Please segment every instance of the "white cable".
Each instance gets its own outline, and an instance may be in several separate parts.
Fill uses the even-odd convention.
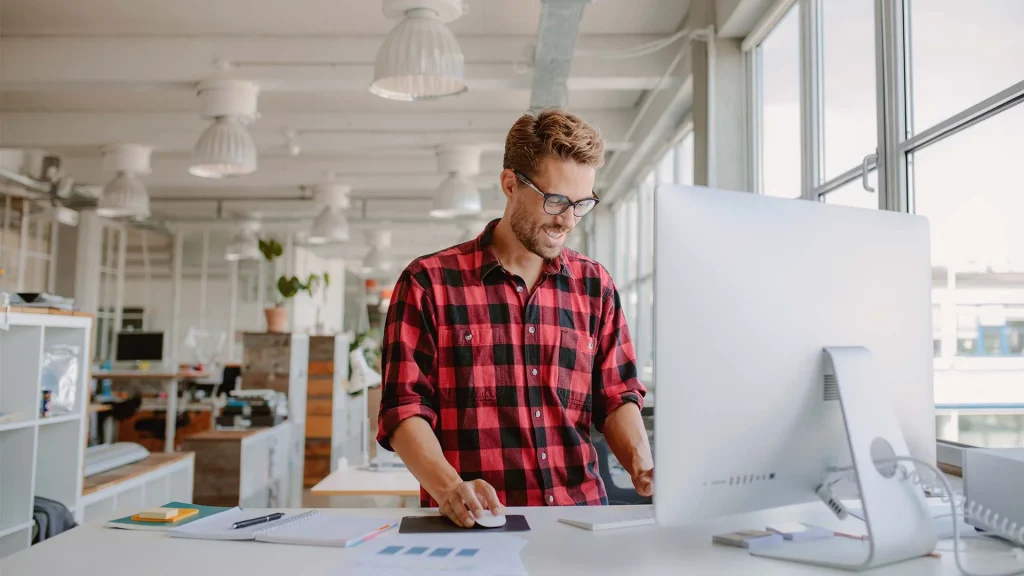
[[[916,470],[909,471],[903,467],[896,467],[895,471],[899,473],[900,479],[928,488],[937,494],[942,501],[950,503],[951,515],[954,519],[953,523],[954,557],[957,567],[964,576],[1015,576],[1024,574],[1024,569],[1004,573],[984,574],[970,572],[963,565],[960,547],[960,534],[957,509],[957,498],[947,478],[933,465],[925,461],[907,456],[898,456],[876,460],[876,464],[888,462],[909,462],[929,470],[942,484],[941,488],[925,484]],[[970,517],[978,523],[984,524],[994,532],[1009,540],[1014,544],[1024,545],[1024,527],[1018,528],[1017,523],[1009,524],[1006,518],[1000,519],[999,514],[974,502],[966,501],[962,504],[964,518]],[[829,492],[832,486],[847,476],[843,474],[836,474],[825,480],[819,490],[819,497],[822,491]],[[829,470],[834,473],[850,473],[854,471],[853,466]]]
[[[683,29],[678,31],[673,35],[666,38],[627,48],[616,50],[599,51],[597,50],[576,50],[575,54],[579,56],[584,56],[609,59],[625,59],[644,56],[661,50],[669,46],[679,40],[689,35],[691,33],[688,29]]]

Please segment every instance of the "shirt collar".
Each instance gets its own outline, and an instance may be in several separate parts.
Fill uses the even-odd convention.
[[[492,271],[502,267],[493,246],[494,229],[500,220],[499,218],[488,223],[484,230],[476,239],[475,246],[480,258],[479,274],[481,281]],[[545,261],[544,275],[559,274],[571,278],[572,274],[566,260],[564,252],[554,259]]]

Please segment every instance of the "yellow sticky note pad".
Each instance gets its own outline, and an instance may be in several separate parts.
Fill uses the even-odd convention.
[[[160,522],[171,523],[179,521],[198,514],[198,509],[185,508],[181,509],[171,508],[169,509],[156,509],[143,511],[132,516],[131,520],[141,522]]]

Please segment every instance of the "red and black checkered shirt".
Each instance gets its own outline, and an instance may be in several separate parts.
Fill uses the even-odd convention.
[[[630,401],[641,407],[646,390],[637,378],[636,359],[616,288],[603,266],[566,248],[559,258],[547,262],[542,278],[531,295],[523,279],[503,269],[491,244],[495,220],[474,240],[413,261],[401,274],[392,296],[383,335],[383,387],[377,440],[390,451],[390,435],[403,420],[416,416],[424,418],[434,430],[445,457],[464,480],[482,479],[493,486],[505,506],[607,504],[607,498],[591,437],[591,423],[600,431],[609,412]],[[435,508],[438,504],[421,487],[421,505]]]

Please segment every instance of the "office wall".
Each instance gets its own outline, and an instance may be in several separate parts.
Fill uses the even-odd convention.
[[[199,278],[183,278],[181,304],[179,319],[179,340],[183,341],[190,327],[201,327],[206,329],[227,332],[229,328],[230,314],[230,282],[228,277],[209,277],[207,284],[205,314],[201,312],[201,284]],[[169,333],[171,329],[174,302],[173,281],[168,278],[153,279],[147,288],[145,280],[128,278],[125,283],[124,307],[142,307],[146,309],[147,330],[165,331],[169,335],[165,340],[165,358],[169,355],[170,348]],[[265,330],[264,308],[245,292],[247,283],[243,280],[239,284],[239,299],[236,318],[236,332]],[[234,343],[236,359],[241,360],[241,341]],[[229,348],[225,347],[222,358],[228,359]],[[179,347],[183,355],[187,352],[183,347]],[[181,360],[192,360],[186,356]],[[232,340],[229,334],[229,345]]]

